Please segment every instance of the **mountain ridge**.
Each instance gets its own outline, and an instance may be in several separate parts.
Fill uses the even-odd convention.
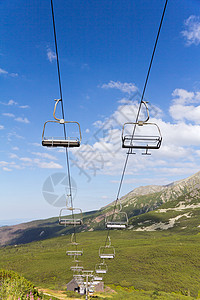
[[[178,213],[177,209],[184,206],[185,218],[188,216],[188,221],[193,219],[192,215],[192,211],[200,212],[200,172],[198,172],[193,175],[181,180],[173,182],[167,185],[151,185],[138,187],[125,195],[121,199],[122,207],[129,217],[129,229],[136,230],[147,230],[148,225],[153,230],[162,230],[173,229],[176,224],[184,219],[184,214]],[[63,227],[58,224],[58,217],[54,217],[48,219],[38,220],[11,226],[0,227],[0,246],[20,244],[28,243],[34,241],[46,239],[57,236],[69,234],[73,231],[73,227]],[[100,230],[105,230],[105,216],[112,215],[115,201],[100,209],[95,211],[83,213],[84,220],[83,225],[77,228],[77,232]],[[196,214],[194,224],[197,226]]]

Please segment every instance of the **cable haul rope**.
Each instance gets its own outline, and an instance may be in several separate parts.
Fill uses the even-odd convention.
[[[75,245],[76,251],[77,253],[77,247],[78,243],[76,241],[76,225],[81,225],[83,220],[79,219],[78,222],[75,218],[74,211],[75,209],[73,203],[72,186],[70,168],[69,156],[68,147],[80,147],[81,135],[80,126],[78,122],[66,121],[65,120],[63,97],[62,89],[61,76],[59,58],[57,38],[56,32],[55,17],[54,11],[53,0],[51,0],[51,11],[53,27],[53,31],[55,48],[56,56],[57,68],[57,72],[59,88],[59,93],[60,99],[54,100],[56,101],[53,114],[55,121],[47,121],[44,126],[42,140],[42,145],[50,147],[50,146],[55,147],[65,147],[66,164],[67,170],[67,176],[68,180],[69,190],[68,200],[66,200],[66,204],[66,209],[71,211],[72,218],[70,219],[62,218],[61,213],[64,209],[61,210],[59,218],[59,224],[64,225],[73,225],[73,234],[71,242],[72,245]],[[64,138],[45,138],[44,133],[45,127],[48,122],[58,123],[63,125],[63,130]],[[67,133],[66,126],[69,123],[74,123],[79,126],[79,130],[80,138],[74,140],[67,137]],[[58,103],[61,103],[61,109],[62,119],[58,119],[55,115],[56,109]],[[80,210],[81,216],[83,211]],[[67,207],[69,205],[71,207]]]
[[[63,97],[61,79],[60,66],[59,61],[58,48],[56,30],[54,13],[53,0],[51,0],[51,4],[52,20],[53,24],[54,40],[55,47],[56,53],[57,70],[59,86],[60,96],[61,107],[62,113],[62,117],[64,121],[65,119],[64,112]],[[73,208],[72,188],[71,181],[70,169],[69,156],[68,149],[66,146],[65,150],[67,167],[68,182],[69,186],[70,197],[71,207]],[[63,124],[64,136],[65,140],[67,139],[66,128],[65,124]],[[74,227],[74,231],[75,243],[76,241],[76,233],[75,226],[72,227]],[[71,216],[74,220],[74,215]],[[72,209],[72,215],[73,213],[73,211]]]
[[[162,14],[155,42],[149,65],[148,70],[145,81],[141,98],[139,105],[138,111],[137,112],[136,119],[135,123],[131,123],[135,125],[134,126],[131,136],[131,143],[132,143],[135,134],[136,126],[139,120],[139,117],[142,105],[144,103],[146,107],[146,102],[144,101],[144,97],[148,82],[151,70],[153,63],[156,50],[161,30],[168,2],[168,0],[166,0],[165,3]],[[129,155],[133,153],[132,152],[131,144],[130,145],[130,146],[128,150],[123,168],[121,177],[114,206],[111,222],[112,223],[117,206],[118,202],[120,202],[119,198],[124,178],[126,170],[128,163]],[[111,246],[110,237],[110,228],[108,228],[108,231],[104,246],[105,248]],[[148,112],[148,107],[147,109],[147,114]],[[147,118],[146,122],[149,119]],[[120,205],[121,207],[121,202]]]

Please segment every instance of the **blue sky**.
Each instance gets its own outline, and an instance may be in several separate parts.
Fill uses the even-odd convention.
[[[66,119],[76,121],[81,124],[83,140],[80,149],[70,149],[71,174],[77,189],[74,204],[86,211],[100,208],[115,199],[126,153],[121,147],[121,125],[128,120],[133,121],[137,110],[139,97],[142,90],[163,7],[165,1],[158,0],[124,1],[65,1],[61,0],[54,3],[63,92],[63,97]],[[51,18],[50,1],[33,1],[32,3],[23,0],[5,1],[0,4],[2,24],[0,28],[1,41],[0,46],[0,83],[1,87],[0,110],[0,120],[1,152],[0,165],[1,186],[0,193],[1,203],[0,220],[17,219],[35,219],[56,216],[59,212],[59,208],[47,203],[42,194],[43,185],[47,178],[53,174],[66,172],[65,156],[61,148],[48,149],[41,146],[41,136],[44,122],[53,118],[54,99],[59,97],[52,24]],[[200,80],[199,76],[200,62],[199,56],[200,38],[200,29],[199,0],[174,0],[169,2],[145,97],[149,102],[151,121],[158,124],[162,132],[163,142],[161,149],[153,152],[151,156],[142,156],[140,151],[130,157],[121,196],[138,186],[150,184],[164,184],[187,177],[199,171],[200,155]]]

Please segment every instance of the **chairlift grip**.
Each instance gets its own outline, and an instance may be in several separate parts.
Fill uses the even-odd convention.
[[[62,119],[58,119],[55,115],[56,110],[58,102],[62,100],[60,99],[55,99],[56,102],[54,106],[53,116],[55,119],[56,120],[60,122],[61,120]]]

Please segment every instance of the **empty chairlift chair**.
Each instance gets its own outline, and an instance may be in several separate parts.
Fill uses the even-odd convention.
[[[102,281],[103,279],[103,277],[98,276],[94,276],[93,279],[95,281]]]
[[[83,270],[83,266],[79,266],[77,263],[75,266],[71,266],[71,268],[70,269],[74,272],[78,272],[78,273],[82,271]]]
[[[60,211],[59,220],[59,224],[62,225],[66,226],[68,225],[79,226],[83,224],[82,211],[82,210],[78,208],[66,207],[67,208],[62,208]],[[71,213],[71,214],[68,213],[72,212]]]
[[[58,119],[55,115],[56,108],[59,101],[61,101],[61,99],[57,99],[59,100],[54,100],[56,101],[54,109],[53,115],[56,121],[52,120],[48,121],[46,121],[43,128],[42,139],[42,144],[43,146],[52,147],[79,147],[81,142],[81,132],[80,125],[78,122],[72,121],[66,121],[63,119]],[[45,135],[45,131],[47,123],[54,123],[59,124],[64,126],[68,124],[71,124],[76,125],[76,126],[78,130],[78,136],[76,137],[46,137]]]
[[[126,229],[128,225],[128,216],[126,212],[121,211],[122,209],[121,202],[120,205],[120,210],[115,212],[114,213],[110,215],[105,217],[105,224],[107,229]]]
[[[115,248],[112,246],[111,245],[110,237],[108,235],[108,245],[102,246],[99,248],[99,257],[102,259],[113,259],[115,256]]]
[[[122,132],[122,148],[137,149],[159,149],[161,145],[162,139],[161,133],[160,129],[156,123],[152,123],[148,122],[149,118],[149,111],[148,109],[147,102],[143,101],[142,103],[145,105],[147,113],[147,119],[144,121],[132,122],[128,122],[123,125]]]
[[[104,260],[102,263],[98,264],[96,264],[95,269],[96,274],[106,274],[108,270],[107,264],[105,264]]]
[[[74,257],[74,259],[83,255],[83,250],[78,250],[78,246],[79,244],[75,241],[74,240],[74,233],[72,233],[71,238],[70,248],[66,251],[66,255],[69,256]]]

